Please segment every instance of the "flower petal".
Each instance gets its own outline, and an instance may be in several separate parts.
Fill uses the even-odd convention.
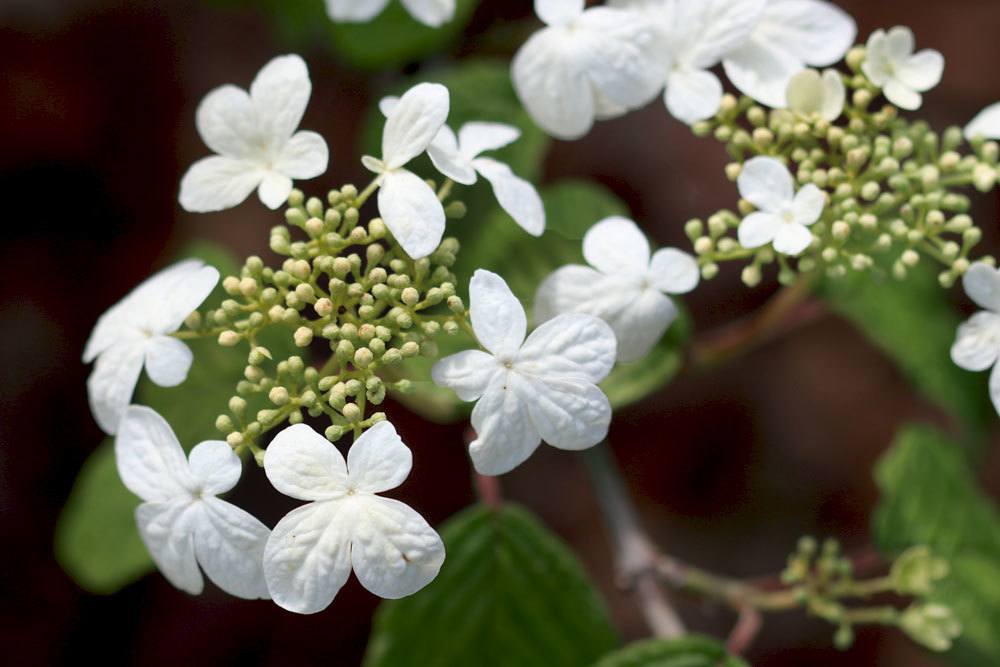
[[[616,339],[611,327],[601,319],[592,315],[577,313],[565,313],[546,322],[532,332],[521,349],[514,366],[516,371],[538,376],[573,378],[595,383],[602,381],[610,372],[614,364],[616,353]]]
[[[160,335],[150,339],[145,347],[145,365],[147,373],[152,381],[156,384],[163,387],[173,387],[179,385],[186,379],[193,360],[193,354],[188,346],[183,342],[173,337]]]
[[[450,105],[448,89],[439,84],[423,83],[410,88],[400,99],[388,116],[383,132],[382,147],[382,158],[388,169],[398,169],[417,156],[425,151],[447,119]]]
[[[437,385],[453,389],[462,401],[473,401],[478,399],[486,390],[490,382],[503,367],[493,356],[479,350],[467,350],[446,357],[435,363],[432,369],[432,378]]]
[[[922,95],[914,90],[910,88],[897,79],[891,79],[883,86],[883,93],[888,100],[893,104],[905,110],[918,110],[922,104]]]
[[[534,316],[536,324],[543,323],[563,313],[575,312],[588,313],[607,320],[606,314],[615,312],[626,297],[617,288],[617,283],[611,278],[588,266],[576,265],[567,265],[557,270],[544,279],[536,291],[534,303]]]
[[[957,330],[956,339],[951,349],[951,357],[954,363],[961,368],[971,371],[983,371],[994,365],[1000,355],[1000,316],[992,312],[980,311],[961,324]]]
[[[678,40],[688,39],[687,46],[679,56],[684,65],[697,70],[713,67],[727,54],[746,42],[758,24],[766,4],[766,0],[706,0],[701,2],[680,2],[675,4],[674,15],[675,30],[682,33],[673,37]],[[696,33],[695,40],[689,37]]]
[[[317,613],[328,607],[347,580],[351,571],[351,539],[356,519],[356,504],[342,499],[307,504],[290,512],[277,523],[264,547],[263,568],[268,591],[276,604],[287,610],[303,614]]]
[[[136,510],[135,516],[139,533],[156,566],[172,585],[192,595],[200,594],[203,589],[203,579],[197,563],[194,545],[194,533],[198,512],[190,498],[165,502],[149,502],[141,504]]]
[[[678,315],[677,309],[670,298],[654,289],[645,289],[633,297],[608,320],[614,331],[617,339],[617,361],[624,363],[643,359],[659,341]]]
[[[470,317],[473,329],[480,344],[493,355],[503,361],[508,360],[512,361],[524,341],[527,327],[525,310],[502,277],[489,271],[477,269],[470,281]]]
[[[329,151],[326,142],[319,134],[309,131],[301,131],[294,134],[284,146],[273,166],[273,170],[294,179],[311,179],[324,173],[328,167]]]
[[[792,210],[795,222],[804,225],[812,225],[821,217],[826,201],[826,194],[818,187],[810,183],[802,187],[795,196],[792,206]]]
[[[415,19],[427,26],[436,28],[451,20],[455,10],[455,0],[402,0],[402,4]]]
[[[306,424],[298,424],[287,427],[276,435],[267,448],[264,458],[264,467],[267,478],[276,489],[285,495],[302,500],[328,500],[342,497],[349,491],[347,463],[336,447]]]
[[[764,43],[772,42],[779,45],[807,65],[818,67],[829,66],[843,58],[854,42],[857,34],[856,24],[852,17],[833,3],[819,0],[771,0],[767,3],[761,23],[755,32],[755,37],[761,38]]]
[[[824,93],[822,106],[820,110],[821,116],[828,121],[833,121],[840,117],[843,112],[846,100],[846,89],[841,74],[837,71],[832,69],[828,69],[823,72],[822,80],[823,78]]]
[[[740,245],[746,248],[757,248],[773,241],[784,222],[781,218],[771,213],[755,212],[745,217],[741,222],[738,228],[738,238]]]
[[[773,242],[773,246],[775,250],[786,255],[792,256],[796,256],[805,250],[812,243],[813,237],[807,227],[796,223],[787,223],[781,225],[776,234]]]
[[[436,577],[445,559],[445,547],[438,533],[415,511],[404,503],[392,499],[377,497],[360,498],[357,520],[353,534],[351,556],[354,571],[360,582],[367,590],[383,598],[396,599],[411,595],[424,587]]]
[[[1000,270],[981,262],[975,262],[966,272],[963,276],[963,286],[966,293],[976,304],[987,310],[1000,313]]]
[[[293,187],[292,179],[285,175],[274,171],[268,171],[265,174],[258,188],[258,195],[261,202],[270,209],[275,210],[283,206],[287,201]]]
[[[439,246],[444,233],[446,220],[443,207],[434,190],[422,179],[407,170],[401,169],[385,173],[378,195],[379,212],[389,230],[411,258],[418,259],[428,256]]]
[[[291,54],[274,58],[262,68],[250,86],[250,95],[256,111],[262,140],[267,148],[267,155],[277,156],[300,124],[311,94],[311,83],[306,63],[297,55]]]
[[[552,26],[568,24],[584,13],[585,0],[534,0],[534,10],[537,16],[545,23]]]
[[[516,223],[532,236],[541,236],[545,229],[545,213],[542,199],[532,184],[514,174],[507,165],[488,158],[479,158],[473,161],[472,165],[491,185],[497,201]]]
[[[795,195],[793,178],[787,167],[775,158],[767,157],[755,157],[745,163],[737,181],[740,195],[763,212],[779,214],[783,212],[784,207],[792,202]]]
[[[470,185],[475,183],[478,178],[469,158],[460,152],[458,140],[450,126],[443,125],[427,149],[427,153],[436,169],[444,175],[461,184]]]
[[[913,54],[915,46],[915,38],[911,29],[905,26],[896,26],[889,30],[886,36],[885,41],[886,54],[890,60],[897,62],[901,62]]]
[[[104,351],[99,357],[87,381],[88,397],[92,413],[98,424],[104,432],[112,435],[116,433],[120,422],[130,402],[142,368],[145,354],[145,344],[141,339],[129,342],[121,341],[116,347]]]
[[[526,405],[509,385],[511,373],[507,373],[505,378],[500,376],[492,382],[472,411],[471,423],[478,437],[469,445],[469,453],[477,472],[484,475],[499,475],[511,471],[526,460],[539,446],[541,438],[533,424]]]
[[[514,142],[522,135],[519,128],[506,124],[490,122],[470,122],[465,124],[459,129],[458,144],[462,153],[470,160],[485,152],[500,149]]]
[[[196,111],[196,127],[205,144],[214,152],[220,155],[236,159],[257,162],[264,157],[260,144],[256,110],[247,91],[233,85],[225,85],[211,91],[201,101]]]
[[[588,9],[576,24],[574,36],[579,46],[578,58],[594,91],[605,99],[601,104],[603,116],[608,117],[609,106],[618,106],[630,109],[641,107],[655,98],[664,81],[663,69],[654,57],[656,32],[638,13],[607,7],[598,6]]]
[[[534,34],[517,52],[512,62],[512,80],[517,96],[535,123],[551,136],[564,140],[577,139],[587,134],[593,125],[595,114],[594,94],[573,35],[560,28],[550,28]]]
[[[130,307],[134,313],[134,322],[142,327],[147,333],[164,335],[177,331],[185,319],[202,304],[211,293],[219,281],[219,274],[218,270],[197,260],[188,260],[158,274],[144,284],[140,293],[137,289],[135,298]]]
[[[217,156],[212,156],[200,160],[193,164],[182,178],[179,197],[179,202],[184,209],[190,212],[214,212],[234,207],[243,202],[263,180],[266,172],[261,163]]]
[[[905,85],[918,91],[927,91],[939,84],[943,74],[945,61],[943,55],[935,50],[928,49],[921,51],[906,59],[897,69],[896,75]]]
[[[650,259],[650,248],[646,237],[633,221],[619,216],[612,216],[599,221],[586,232],[583,242],[583,255],[587,262],[596,269],[607,275],[620,275],[644,277],[648,270]]]
[[[673,294],[683,294],[692,291],[698,284],[700,280],[700,273],[696,259],[687,253],[675,248],[662,248],[654,253],[650,265],[648,277],[652,286],[661,291]]]
[[[964,133],[967,139],[971,140],[978,136],[993,139],[1000,138],[1000,101],[982,110],[965,128]]]
[[[746,44],[727,55],[723,62],[724,70],[731,83],[742,93],[765,105],[776,108],[786,107],[786,93],[790,81],[803,67],[802,61],[780,46],[763,38],[754,35]]]
[[[263,571],[263,554],[270,532],[264,524],[247,512],[229,503],[213,497],[207,497],[201,501],[195,525],[194,538],[195,553],[198,561],[210,580],[228,594],[245,599],[269,599],[269,595]]]
[[[115,453],[118,472],[126,488],[144,500],[165,502],[177,498],[190,498],[199,481],[191,473],[183,451],[171,427],[158,413],[148,407],[133,405],[128,408],[121,422],[119,432],[115,440]]]
[[[412,452],[403,442],[390,422],[382,421],[369,428],[354,443],[348,453],[347,461],[349,483],[358,490],[373,494],[382,492],[398,487],[408,476],[412,467]]]
[[[806,116],[820,112],[824,103],[825,93],[824,81],[819,72],[813,69],[804,69],[792,77],[788,85],[786,95],[786,105],[789,110]]]
[[[989,383],[989,391],[992,402],[996,411],[1000,414],[1000,369],[1000,364],[994,366],[993,370],[991,373]]]
[[[367,22],[374,18],[384,10],[390,0],[326,0],[326,6],[329,17],[335,21],[354,22]]]
[[[560,449],[575,450],[586,449],[600,442],[606,437],[611,417],[610,403],[604,393],[595,385],[581,380],[530,376],[514,373],[510,379],[510,385],[527,407],[533,424],[544,441]]]
[[[202,493],[214,496],[228,492],[235,487],[240,478],[242,470],[242,465],[239,458],[227,442],[215,440],[201,442],[192,449],[188,457],[190,472]]]
[[[723,88],[716,75],[706,70],[690,69],[674,71],[669,77],[664,95],[665,104],[672,115],[679,120],[690,125],[713,116],[718,112],[723,96]]]

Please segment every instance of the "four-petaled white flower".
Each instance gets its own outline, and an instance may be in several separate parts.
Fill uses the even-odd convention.
[[[233,489],[241,474],[241,462],[228,444],[222,441],[206,441],[195,446],[187,458],[168,423],[156,411],[144,406],[130,406],[124,415],[115,443],[116,467],[125,486],[144,501],[135,511],[139,532],[157,567],[174,586],[191,594],[199,594],[204,587],[199,565],[214,583],[229,594],[246,599],[268,599],[262,566],[263,554],[269,531],[265,525],[245,511],[215,496]]]
[[[292,511],[279,521],[266,545],[262,559],[269,594],[279,606],[297,613],[315,613],[328,607],[353,570],[363,586],[378,596],[393,599],[411,595],[435,578],[445,558],[445,548],[438,534],[418,513],[404,503],[375,495],[399,486],[411,471],[412,455],[389,422],[380,422],[368,429],[351,447],[346,462],[336,447],[305,424],[291,426],[280,432],[267,448],[264,460],[265,475],[280,493],[311,502]]]
[[[612,7],[595,7],[585,10],[585,0],[534,0],[535,13],[548,26],[536,33],[521,48],[512,61],[512,78],[515,89],[522,103],[537,124],[552,136],[562,139],[575,139],[587,134],[595,120],[614,117],[644,105],[654,98],[662,86],[663,76],[651,52],[655,45],[654,31],[639,13]]]
[[[634,361],[647,355],[678,315],[677,308],[666,294],[681,294],[689,292],[697,286],[700,276],[697,261],[690,255],[674,248],[664,248],[651,255],[649,243],[636,224],[626,218],[612,217],[598,222],[584,235],[583,254],[590,266],[571,265],[560,268],[543,281],[536,294],[534,309],[536,323],[546,322],[564,312],[579,312],[594,315],[609,323],[617,337],[617,361],[622,362]]]
[[[741,222],[738,229],[738,238],[741,245],[747,248],[756,248],[771,242],[776,251],[793,256],[799,254],[809,246],[813,238],[808,227],[819,220],[826,202],[825,193],[813,184],[804,185],[796,194],[794,179],[786,167],[778,159],[767,157],[756,157],[746,162],[738,179],[738,186],[741,197],[760,209],[748,215]]]
[[[527,326],[524,308],[499,275],[478,269],[470,282],[470,310],[473,332],[486,351],[469,350],[444,358],[434,365],[431,376],[438,385],[453,389],[465,401],[477,401],[470,419],[477,436],[468,449],[476,470],[484,475],[499,475],[514,469],[534,452],[542,440],[560,449],[579,450],[594,446],[606,436],[611,416],[609,400],[596,384],[605,378],[615,363],[616,343],[613,331],[603,320],[590,315],[575,313],[560,315],[537,328],[525,339]]]
[[[380,14],[388,4],[389,0],[326,0],[327,13],[333,21],[356,22],[368,22]],[[421,23],[431,27],[438,27],[451,20],[455,10],[455,0],[401,0],[402,4],[412,17]]]
[[[271,209],[277,209],[286,201],[292,189],[292,179],[311,179],[327,171],[328,149],[322,137],[315,132],[305,131],[296,132],[311,94],[311,84],[305,63],[298,55],[286,55],[272,60],[257,74],[248,92],[233,85],[219,87],[208,94],[197,108],[196,123],[202,139],[217,155],[195,162],[182,179],[179,200],[184,209],[196,212],[218,211],[238,205],[256,188],[261,201]]]
[[[677,119],[689,124],[711,117],[717,113],[723,96],[723,87],[718,77],[709,70],[719,63],[725,55],[746,42],[758,22],[766,0],[701,0],[697,2],[674,2],[672,7],[663,9],[670,28],[658,32],[667,43],[658,50],[666,78],[664,101],[671,114]]]
[[[832,122],[843,114],[846,98],[846,89],[840,73],[831,69],[825,70],[822,75],[814,69],[805,69],[793,77],[789,83],[786,96],[788,110],[807,119],[821,119]]]
[[[966,127],[964,133],[967,139],[971,140],[979,136],[990,139],[1000,139],[1000,101],[982,110]]]
[[[179,329],[185,318],[195,310],[211,292],[219,279],[219,271],[196,260],[188,260],[173,265],[149,278],[101,316],[88,339],[83,356],[84,363],[97,362],[88,379],[88,395],[94,417],[105,433],[114,434],[129,403],[143,366],[154,383],[166,387],[176,386],[185,380],[192,362],[192,353],[184,343],[169,335]]]
[[[448,89],[439,84],[423,83],[410,88],[390,110],[383,131],[381,160],[368,155],[361,158],[364,166],[378,175],[379,188],[378,199],[379,212],[386,225],[407,254],[415,260],[429,255],[438,247],[443,235],[446,221],[443,206],[436,193],[423,179],[403,167],[426,150],[443,126],[449,113],[450,101]]]
[[[973,264],[963,276],[963,285],[967,295],[979,306],[984,309],[976,313],[958,327],[955,344],[951,347],[951,357],[955,364],[964,369],[971,371],[982,371],[993,368],[989,381],[989,391],[994,407],[1000,413],[1000,366],[997,362],[1000,357],[1000,271],[981,262]]]
[[[831,3],[820,0],[769,0],[756,26],[748,40],[723,58],[724,69],[728,78],[741,92],[762,103],[775,108],[784,108],[786,92],[790,79],[805,67],[828,67],[844,57],[856,38],[856,24],[850,16]]]
[[[877,29],[869,38],[866,48],[866,57],[862,67],[864,73],[875,85],[880,87],[888,101],[903,109],[916,111],[922,104],[922,94],[940,83],[944,67],[944,57],[937,51],[929,48],[914,54],[914,35],[908,27],[896,26],[887,32]]]

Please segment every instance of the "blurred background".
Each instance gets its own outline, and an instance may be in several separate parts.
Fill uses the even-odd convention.
[[[98,315],[194,237],[214,240],[241,256],[266,251],[267,229],[279,220],[254,199],[221,215],[183,213],[175,198],[186,166],[207,153],[194,128],[194,109],[207,90],[226,82],[245,87],[268,59],[295,49],[309,64],[315,91],[301,127],[320,132],[332,147],[331,169],[312,189],[361,179],[359,136],[365,109],[404,73],[413,73],[428,62],[372,73],[353,66],[318,40],[293,39],[263,2],[1,0],[0,5],[0,194],[4,202],[0,267],[0,633],[6,664],[141,664],[354,665],[362,656],[376,600],[352,579],[328,611],[311,617],[292,616],[269,604],[236,601],[211,587],[196,599],[174,589],[159,575],[145,577],[114,596],[87,595],[65,575],[52,556],[54,524],[83,461],[103,439],[87,408],[82,347]],[[609,437],[647,528],[664,548],[692,562],[734,576],[774,574],[802,534],[838,537],[850,551],[867,545],[869,515],[878,498],[870,470],[901,422],[915,418],[943,420],[884,357],[842,319],[826,314],[716,370],[688,375],[616,417]],[[628,202],[637,221],[659,244],[688,247],[682,222],[733,204],[736,191],[723,177],[724,151],[710,140],[699,141],[657,104],[599,126],[583,141],[553,143],[541,182],[573,177],[597,180]],[[1000,96],[1000,4],[995,0],[880,2],[845,0],[838,3],[856,18],[862,41],[872,30],[904,22],[914,28],[919,46],[939,49],[947,58],[945,80],[927,99],[922,113],[935,127],[963,123]],[[501,479],[504,496],[532,509],[573,548],[598,583],[623,638],[640,638],[647,632],[633,599],[614,586],[611,549],[579,457],[544,447],[525,465]],[[771,617],[747,656],[755,666],[879,665],[909,667],[938,664],[895,631],[864,631],[846,654],[832,648],[832,627],[795,612]],[[416,453],[417,467],[400,494],[436,525],[474,500],[461,426],[434,426],[392,404],[393,420]],[[528,1],[481,0],[466,31],[430,64],[478,53],[508,58],[535,26]],[[731,268],[686,299],[700,332],[752,313],[778,288],[772,282],[748,291]],[[682,596],[677,602],[693,629],[724,636],[734,620],[728,612]],[[987,233],[985,252],[998,252],[998,199],[980,196],[975,218]],[[981,472],[994,492],[1000,485],[1000,457],[994,447]],[[271,526],[286,508],[254,507]],[[244,498],[264,487],[258,479],[240,488]]]

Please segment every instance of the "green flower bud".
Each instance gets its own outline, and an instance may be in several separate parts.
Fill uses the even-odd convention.
[[[912,547],[899,556],[893,564],[889,575],[897,592],[903,595],[923,596],[929,594],[933,591],[936,582],[945,578],[949,572],[949,565],[946,560],[935,557],[926,545]]]
[[[215,428],[222,433],[227,434],[235,429],[235,426],[231,418],[227,415],[222,414],[217,417],[215,423]]]
[[[273,387],[268,394],[269,400],[276,405],[281,406],[287,405],[290,399],[288,390],[282,386]]]
[[[307,347],[312,343],[314,334],[313,330],[311,328],[303,326],[298,328],[294,333],[293,337],[295,345],[301,348]]]
[[[962,633],[962,626],[950,608],[939,603],[913,604],[903,612],[899,619],[899,627],[916,642],[933,651],[942,652],[949,650],[954,641]]]
[[[232,347],[238,344],[241,338],[240,335],[233,331],[228,330],[220,333],[218,340],[219,345],[227,347]]]

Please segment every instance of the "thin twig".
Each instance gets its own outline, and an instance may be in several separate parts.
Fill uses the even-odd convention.
[[[584,456],[605,521],[615,548],[616,562],[620,584],[631,587],[638,599],[646,621],[655,636],[667,638],[682,636],[685,632],[684,624],[661,588],[655,568],[656,552],[640,525],[617,466],[609,452],[607,444],[600,444],[585,451]]]
[[[749,648],[762,628],[763,622],[762,614],[756,609],[748,604],[739,609],[737,620],[726,642],[727,650],[734,655],[741,655]]]

